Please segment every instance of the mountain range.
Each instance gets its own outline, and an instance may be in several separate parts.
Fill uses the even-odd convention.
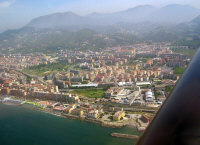
[[[200,9],[195,8],[187,5],[178,5],[174,4],[172,5],[168,5],[164,7],[160,8],[157,8],[150,5],[147,5],[139,6],[122,11],[114,13],[105,14],[97,13],[93,13],[86,16],[80,16],[71,12],[61,13],[57,13],[40,17],[38,18],[33,19],[27,26],[31,27],[42,28],[68,27],[85,28],[89,28],[93,26],[99,26],[114,25],[128,23],[136,24],[141,23],[151,23],[162,24],[163,25],[170,24],[172,25],[190,21],[199,15],[200,15]]]
[[[100,13],[93,13],[86,16],[81,16],[71,12],[59,13],[43,16],[34,19],[24,27],[16,30],[9,30],[0,34],[0,50],[3,52],[34,52],[41,51],[50,52],[62,49],[100,49],[113,46],[127,44],[132,44],[140,42],[153,42],[168,41],[172,42],[180,40],[196,40],[200,39],[200,10],[196,8],[186,5],[180,5],[172,4],[161,8],[157,8],[150,5],[139,6],[115,13],[104,14]]]

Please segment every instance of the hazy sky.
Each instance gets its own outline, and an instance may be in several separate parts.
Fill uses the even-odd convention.
[[[144,5],[148,4],[160,7],[164,6],[168,4],[185,4],[200,8],[200,0],[0,0],[0,31],[2,31],[8,29],[12,29],[23,26],[27,23],[32,19],[39,16],[56,12],[62,12],[71,11],[78,14],[85,15],[89,13],[96,12],[106,13],[109,12],[114,12],[134,7],[138,5]]]

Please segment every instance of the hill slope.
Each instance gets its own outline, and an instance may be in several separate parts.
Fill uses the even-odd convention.
[[[27,26],[31,27],[42,28],[50,28],[65,27],[72,28],[77,27],[77,29],[90,28],[93,26],[105,26],[117,24],[122,23],[131,23],[136,24],[146,22],[152,23],[167,24],[176,24],[184,22],[190,21],[197,16],[200,15],[200,10],[187,5],[168,5],[164,7],[159,9],[149,5],[145,5],[143,6],[138,6],[124,11],[113,13],[107,14],[95,13],[85,16],[80,16],[75,14],[71,12],[61,13],[57,13],[37,18],[31,21]]]
[[[148,5],[135,7],[121,12],[106,14],[102,14],[94,13],[83,17],[70,12],[62,13],[58,13],[40,17],[32,20],[28,25],[20,29],[7,31],[1,34],[0,35],[0,51],[5,52],[52,52],[61,49],[78,49],[85,50],[92,49],[97,50],[112,46],[133,44],[139,42],[157,42],[168,41],[172,42],[180,40],[179,43],[187,42],[196,44],[196,43],[200,38],[200,15],[200,10],[189,6],[175,5],[169,5],[159,9]],[[170,24],[171,25],[166,25],[166,21]],[[194,17],[195,17],[191,22],[190,19]],[[176,23],[182,23],[175,26]]]

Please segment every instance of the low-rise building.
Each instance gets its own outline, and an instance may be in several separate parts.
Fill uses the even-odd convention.
[[[97,119],[99,116],[98,110],[93,110],[89,112],[88,115],[89,118]]]
[[[60,111],[61,112],[65,110],[65,108],[61,106],[55,106],[54,109],[56,111]]]
[[[113,120],[118,121],[125,116],[125,112],[123,111],[120,111],[116,112],[113,116]]]
[[[79,116],[83,116],[84,114],[83,110],[79,109],[73,109],[72,111],[71,109],[71,114]]]

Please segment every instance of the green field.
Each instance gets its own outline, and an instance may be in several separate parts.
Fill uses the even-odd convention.
[[[45,74],[61,71],[67,71],[70,65],[65,63],[57,62],[59,63],[54,63],[42,64],[35,66],[30,67],[25,69],[23,69],[23,72],[34,75],[40,76],[44,76]]]
[[[78,89],[74,90],[70,93],[75,94],[87,97],[92,98],[100,98],[104,97],[104,95],[105,91],[102,89]]]
[[[182,67],[180,68],[174,68],[174,74],[177,75],[181,76],[184,72],[186,68]]]
[[[177,53],[181,53],[182,54],[194,56],[198,49],[182,48],[178,49],[175,49],[174,52]]]

